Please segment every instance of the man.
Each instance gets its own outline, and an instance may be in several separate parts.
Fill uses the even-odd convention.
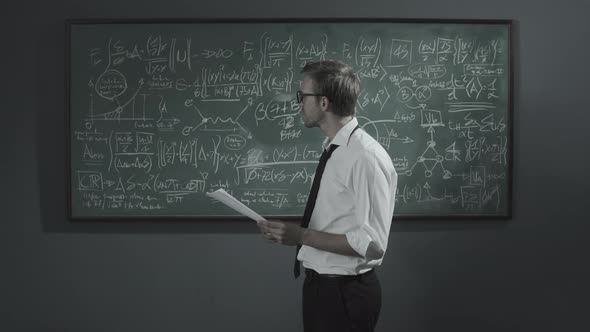
[[[359,127],[355,116],[355,105],[360,89],[358,79],[350,66],[338,61],[323,61],[306,64],[302,70],[303,78],[297,97],[300,104],[304,125],[308,128],[318,127],[326,137],[323,143],[324,153],[317,169],[301,226],[276,220],[257,222],[265,239],[285,245],[301,246],[297,258],[304,265],[306,277],[303,288],[303,318],[305,331],[373,331],[377,321],[381,305],[381,287],[373,268],[381,264],[386,249],[394,209],[397,175],[390,157],[379,143]],[[300,264],[296,261],[296,272]]]

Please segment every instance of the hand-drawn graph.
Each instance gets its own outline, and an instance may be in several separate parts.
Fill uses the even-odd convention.
[[[356,116],[362,129],[371,135],[389,153],[398,174],[396,217],[504,217],[510,214],[511,124],[510,21],[503,21],[377,22],[320,21],[314,22],[226,22],[222,24],[202,21],[154,24],[130,21],[119,24],[73,21],[68,26],[70,51],[69,99],[71,211],[74,218],[97,217],[234,217],[234,213],[215,203],[203,193],[222,188],[263,215],[294,217],[301,216],[322,148],[323,137],[317,128],[305,128],[295,94],[300,88],[302,67],[310,61],[341,60],[351,65],[361,85],[356,104]]]

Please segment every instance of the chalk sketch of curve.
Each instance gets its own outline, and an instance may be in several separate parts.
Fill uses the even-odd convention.
[[[115,104],[114,109],[107,112],[96,114],[94,107],[94,101],[93,94],[90,95],[91,100],[89,120],[115,120],[119,121],[124,120],[150,120],[145,118],[145,113],[139,117],[135,115],[134,104],[137,96],[144,83],[143,79],[139,80],[137,89],[126,102],[122,103],[119,99],[128,89],[128,85],[127,80],[123,74],[117,70],[109,69],[102,73],[98,78],[94,84],[90,81],[89,85],[94,88],[95,93],[102,98],[107,100]],[[129,111],[129,105],[133,102],[131,109]]]
[[[372,136],[382,145],[387,149],[390,148],[392,142],[398,142],[404,144],[411,143],[415,141],[408,136],[404,137],[397,137],[393,130],[390,130],[386,125],[390,123],[393,124],[397,124],[397,120],[378,120],[374,121],[366,117],[356,115],[359,122],[360,127]]]
[[[247,104],[239,114],[234,118],[231,117],[223,118],[219,116],[213,117],[207,117],[193,104],[191,105],[200,119],[200,120],[196,126],[185,126],[182,132],[186,137],[192,132],[196,130],[205,131],[230,132],[236,132],[240,130],[247,135],[248,138],[252,138],[251,133],[240,124],[239,119],[248,109],[252,105],[252,101],[250,99]]]

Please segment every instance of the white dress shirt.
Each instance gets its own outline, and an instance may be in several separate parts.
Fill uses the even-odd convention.
[[[303,245],[297,257],[305,267],[322,274],[357,275],[381,264],[383,257],[374,261],[365,257],[369,243],[374,242],[385,253],[394,210],[397,181],[397,175],[390,157],[383,147],[372,137],[361,128],[351,133],[358,124],[358,119],[354,118],[340,129],[332,141],[327,138],[322,142],[325,150],[331,144],[339,145],[328,161],[322,177],[315,207],[310,220],[309,229],[338,234],[344,234],[351,247],[363,257],[348,256],[331,253]]]

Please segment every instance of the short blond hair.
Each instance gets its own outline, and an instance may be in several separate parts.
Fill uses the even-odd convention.
[[[355,107],[358,96],[360,92],[360,83],[351,66],[341,61],[335,60],[326,60],[322,61],[312,62],[306,64],[300,72],[313,81],[314,93],[327,97],[333,105],[333,113],[342,117],[353,115],[355,114]]]

